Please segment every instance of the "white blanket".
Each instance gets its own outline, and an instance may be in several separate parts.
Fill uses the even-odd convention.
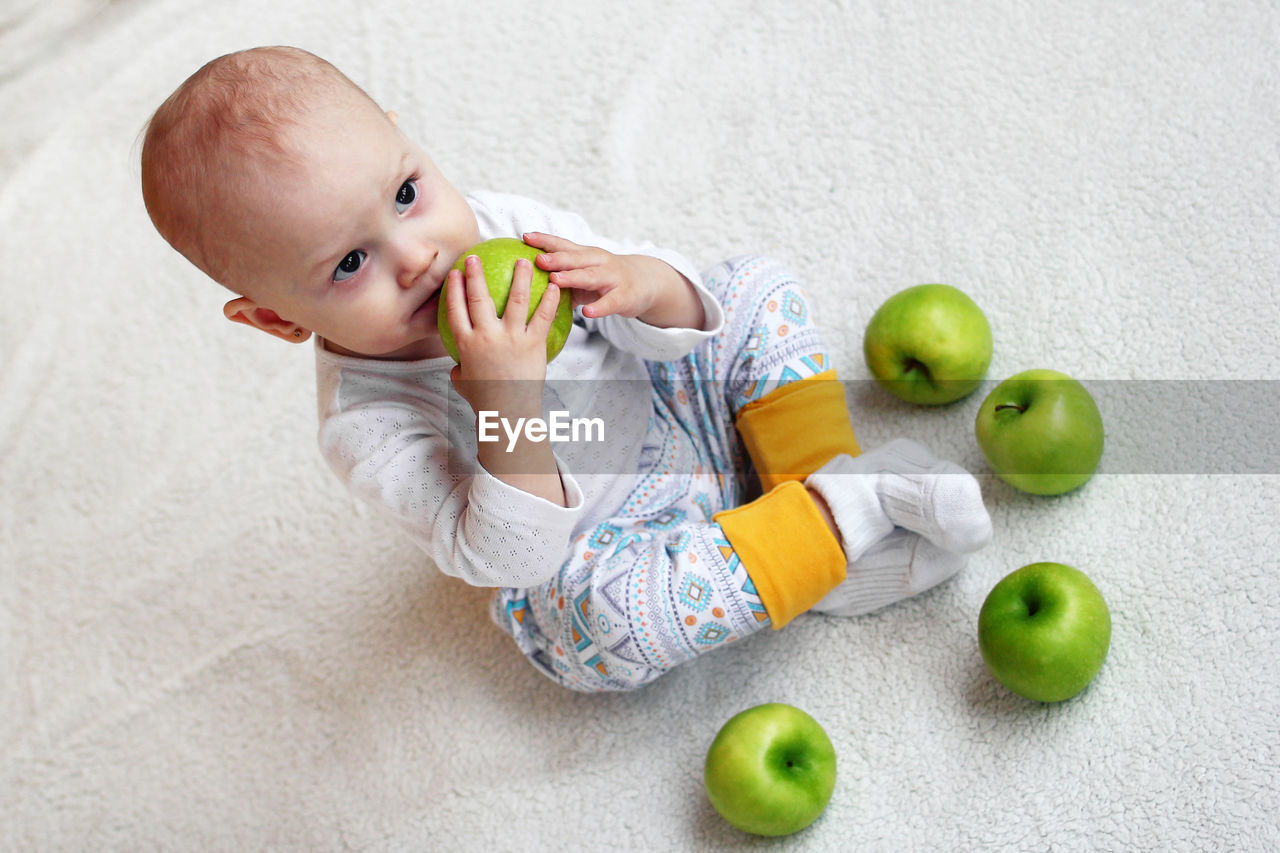
[[[736,711],[767,700],[795,703],[824,724],[839,752],[839,780],[829,811],[786,849],[1277,849],[1280,845],[1280,611],[1276,381],[1280,379],[1280,10],[1272,3],[813,0],[524,3],[511,0],[9,0],[0,15],[0,849],[13,850],[723,850],[748,841],[713,812],[702,791],[701,762],[716,729]],[[443,577],[391,528],[351,502],[315,451],[312,354],[221,319],[223,292],[170,250],[149,226],[138,192],[137,135],[151,110],[200,63],[228,51],[261,43],[299,44],[330,59],[392,110],[458,185],[514,191],[579,211],[601,232],[669,244],[703,265],[745,251],[778,255],[802,274],[849,394],[863,445],[912,436],[981,475],[996,538],[953,583],[860,620],[807,617],[681,668],[638,694],[585,697],[554,686],[525,662],[485,615],[487,593]],[[985,309],[995,333],[991,381],[1031,367],[1052,367],[1088,381],[1102,399],[1155,388],[1163,406],[1104,405],[1110,441],[1102,472],[1081,491],[1051,500],[1020,495],[990,475],[971,430],[984,391],[944,409],[908,407],[866,383],[861,330],[878,304],[897,289],[932,280],[960,286]],[[1007,572],[1035,560],[1065,561],[1090,573],[1111,603],[1115,626],[1110,659],[1085,694],[1054,707],[1020,700],[986,675],[976,644],[976,616],[987,591]]]

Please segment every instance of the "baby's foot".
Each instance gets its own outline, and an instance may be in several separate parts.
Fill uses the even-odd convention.
[[[894,529],[849,565],[847,578],[810,609],[815,612],[844,617],[862,615],[925,591],[953,576],[966,564],[968,556],[941,549],[917,533],[900,528]]]
[[[968,554],[985,546],[992,536],[992,527],[976,478],[954,463],[938,459],[921,444],[901,438],[855,457],[837,455],[807,479],[805,485],[819,492],[827,502],[841,534],[847,557],[852,563],[893,527],[901,527],[920,534],[943,550]]]
[[[989,542],[992,535],[992,523],[983,503],[979,484],[971,474],[956,463],[938,459],[922,445],[906,439],[898,439],[880,448],[882,455],[878,491],[886,513],[896,526],[917,532],[944,550],[967,554],[979,550]]]

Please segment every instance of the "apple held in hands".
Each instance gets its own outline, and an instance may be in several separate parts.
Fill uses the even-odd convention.
[[[1102,456],[1104,441],[1103,422],[1096,403],[1083,385],[1065,374],[1050,370],[1029,370],[1006,379],[989,394],[978,412],[975,423],[976,438],[991,468],[1001,479],[1020,490],[1039,495],[1061,494],[1083,485],[1095,472]]]
[[[1026,698],[1043,702],[1057,702],[1076,696],[1093,680],[1107,656],[1111,635],[1111,620],[1108,606],[1099,590],[1084,572],[1061,563],[1041,562],[1024,566],[1005,577],[990,591],[981,609],[978,622],[978,637],[981,654],[988,669],[1008,689]]]
[[[498,317],[503,315],[511,287],[517,260],[525,257],[533,265],[528,316],[532,317],[549,282],[549,274],[536,266],[535,260],[541,251],[515,238],[494,238],[477,244],[465,252],[453,268],[462,272],[466,257],[474,255],[479,258]],[[573,321],[572,299],[563,293],[547,337],[547,362],[552,361],[559,353],[567,340]],[[447,301],[442,287],[439,301],[438,324],[442,343],[449,354],[455,361],[459,360],[457,345],[447,318]]]
[[[704,783],[710,801],[719,814],[738,829],[765,837],[792,834],[810,825],[824,812],[834,789],[836,774],[835,750],[823,727],[806,712],[787,704],[771,703],[754,706],[735,715],[720,729],[707,754],[704,769]]]
[[[864,357],[870,371],[881,386],[902,399],[916,404],[938,405],[952,402],[972,392],[985,376],[992,357],[992,333],[984,313],[964,292],[945,284],[921,284],[898,292],[885,301],[870,319],[864,335]]]

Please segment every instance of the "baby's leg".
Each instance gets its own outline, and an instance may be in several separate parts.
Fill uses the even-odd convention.
[[[500,626],[512,634],[522,651],[541,671],[565,687],[586,692],[634,689],[646,685],[670,669],[702,653],[734,643],[769,623],[768,615],[749,575],[721,532],[713,525],[691,525],[677,530],[645,529],[645,522],[634,519],[610,519],[575,541],[573,555],[555,579],[537,588],[499,590],[491,613]],[[663,518],[649,519],[660,526]]]
[[[647,684],[666,671],[701,654],[733,643],[769,625],[778,628],[816,602],[844,578],[846,562],[841,548],[799,483],[788,483],[746,505],[708,517],[719,505],[718,486],[692,492],[665,508],[647,508],[600,523],[574,541],[572,555],[555,579],[536,588],[499,590],[491,614],[539,669],[563,686],[582,691],[628,690]],[[707,478],[689,478],[686,482],[708,484]]]
[[[759,257],[729,260],[704,274],[704,281],[718,296],[726,312],[725,330],[716,344],[714,360],[700,366],[703,374],[724,378],[734,425],[767,493],[780,484],[798,480],[823,495],[834,516],[848,561],[847,580],[818,605],[825,612],[853,616],[922,591],[953,575],[965,562],[964,554],[977,549],[990,537],[990,524],[975,480],[957,467],[942,463],[914,444],[928,459],[896,450],[907,446],[906,442],[878,449],[868,463],[878,476],[834,476],[845,471],[864,475],[856,441],[843,392],[813,322],[812,312],[795,278],[778,263]],[[823,477],[809,479],[821,469]]]
[[[753,256],[730,260],[704,272],[704,282],[719,298],[726,314],[725,329],[715,343],[709,363],[697,365],[698,352],[691,357],[703,377],[710,376],[723,383],[724,398],[765,493],[780,483],[803,479],[838,454],[857,455],[859,451],[843,391],[814,321],[812,310],[796,277],[776,260]]]

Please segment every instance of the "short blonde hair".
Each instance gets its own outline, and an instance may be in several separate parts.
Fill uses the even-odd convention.
[[[316,95],[352,90],[372,102],[365,92],[328,62],[302,49],[276,46],[254,48],[218,57],[195,72],[166,99],[146,124],[141,152],[141,179],[144,204],[155,227],[170,244],[211,277],[227,286],[236,266],[234,258],[221,257],[217,238],[208,221],[211,213],[235,203],[235,193],[253,183],[261,163],[295,161],[283,131],[300,123]]]

